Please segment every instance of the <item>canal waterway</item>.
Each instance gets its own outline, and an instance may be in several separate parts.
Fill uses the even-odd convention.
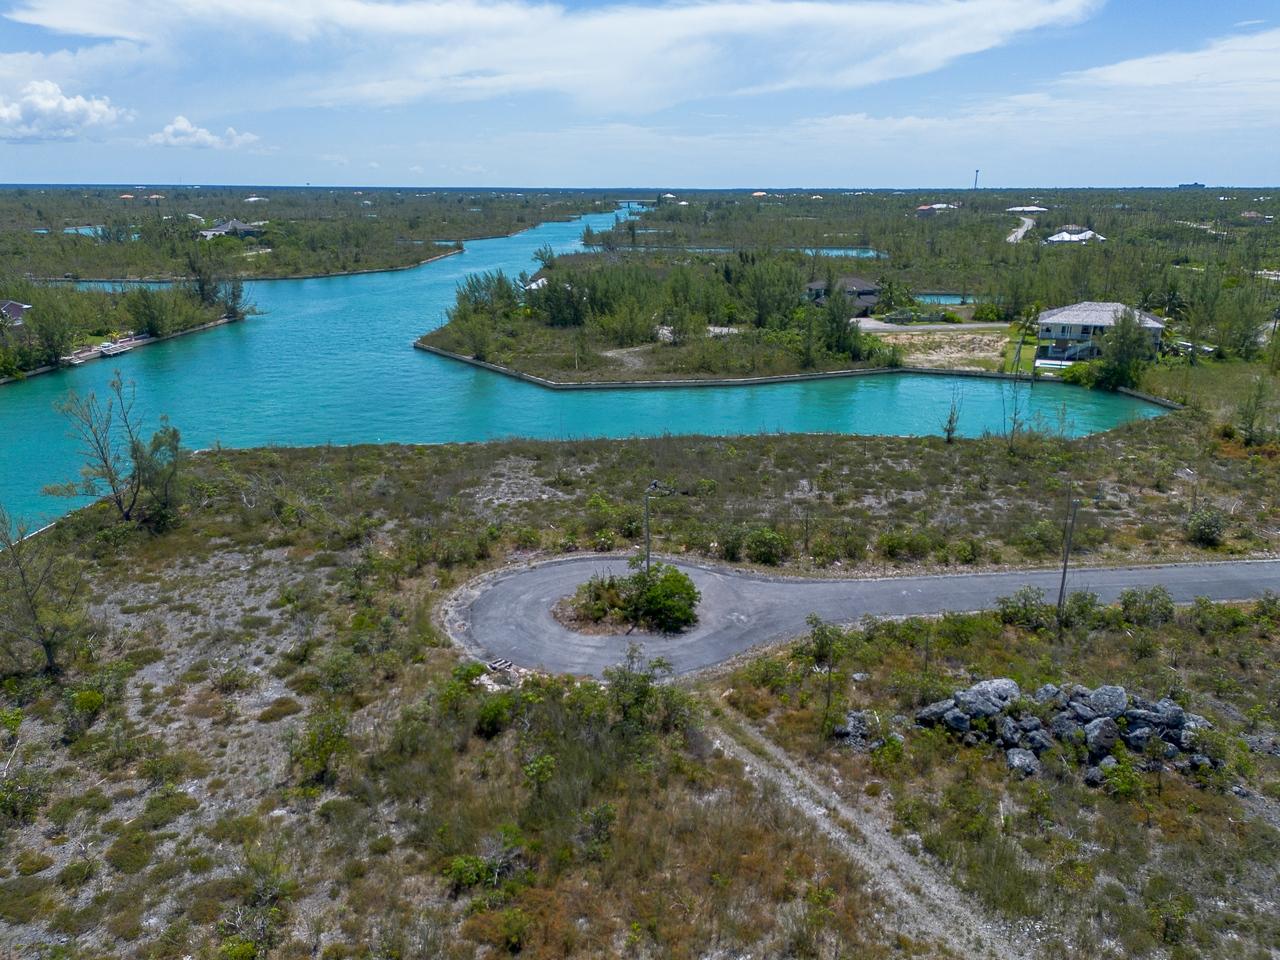
[[[37,524],[67,512],[79,503],[42,494],[43,485],[75,478],[81,458],[54,403],[71,391],[103,394],[115,368],[136,385],[137,407],[154,424],[167,413],[189,447],[481,441],[507,437],[566,438],[790,432],[920,435],[939,433],[953,395],[961,398],[960,433],[969,437],[1004,429],[1016,389],[1023,415],[1075,436],[1106,429],[1132,419],[1157,415],[1161,409],[1132,398],[1060,385],[1027,386],[985,379],[915,375],[886,375],[745,387],[698,387],[651,390],[552,391],[411,348],[417,336],[443,322],[458,283],[469,273],[501,269],[512,275],[534,268],[533,253],[546,244],[561,253],[579,249],[582,228],[607,229],[615,218],[609,212],[562,223],[548,223],[514,236],[467,243],[465,252],[407,270],[318,279],[258,282],[246,285],[260,316],[0,388],[0,501],[13,515]]]

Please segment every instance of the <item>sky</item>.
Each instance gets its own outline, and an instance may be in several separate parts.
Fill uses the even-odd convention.
[[[1280,183],[1280,0],[630,0],[624,2],[482,0],[0,0],[0,182],[729,188],[970,186],[977,168],[982,186],[1168,185],[1191,180],[1219,186]]]

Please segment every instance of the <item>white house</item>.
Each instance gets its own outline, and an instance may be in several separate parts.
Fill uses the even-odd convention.
[[[1043,311],[1039,317],[1036,359],[1050,361],[1049,365],[1094,359],[1101,354],[1101,339],[1115,324],[1121,315],[1129,308],[1123,303],[1087,301],[1064,307]],[[1152,314],[1133,309],[1134,315],[1150,338],[1152,355],[1158,352],[1164,329],[1164,322]]]
[[[1085,243],[1093,241],[1105,242],[1107,238],[1090,229],[1085,229],[1078,232],[1073,232],[1066,230],[1061,231],[1047,238],[1045,243]]]

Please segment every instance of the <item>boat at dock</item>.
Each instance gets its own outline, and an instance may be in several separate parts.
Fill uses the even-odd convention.
[[[131,350],[135,344],[133,342],[124,341],[116,343],[104,343],[99,348],[100,353],[104,356],[116,356],[127,352]]]

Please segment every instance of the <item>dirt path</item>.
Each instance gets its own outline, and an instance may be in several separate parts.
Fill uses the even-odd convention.
[[[851,806],[830,789],[818,782],[781,750],[754,731],[743,721],[732,726],[708,727],[708,732],[725,753],[742,762],[750,779],[775,785],[783,798],[846,855],[866,871],[873,887],[895,910],[894,924],[916,938],[933,940],[961,956],[974,958],[991,957],[1003,960],[1032,959],[1037,953],[1020,938],[1011,935],[1002,925],[982,915],[978,907],[902,846],[877,815]]]
[[[1020,217],[1021,224],[1009,234],[1006,239],[1007,243],[1015,244],[1021,241],[1026,234],[1035,224],[1035,219],[1028,217]]]

